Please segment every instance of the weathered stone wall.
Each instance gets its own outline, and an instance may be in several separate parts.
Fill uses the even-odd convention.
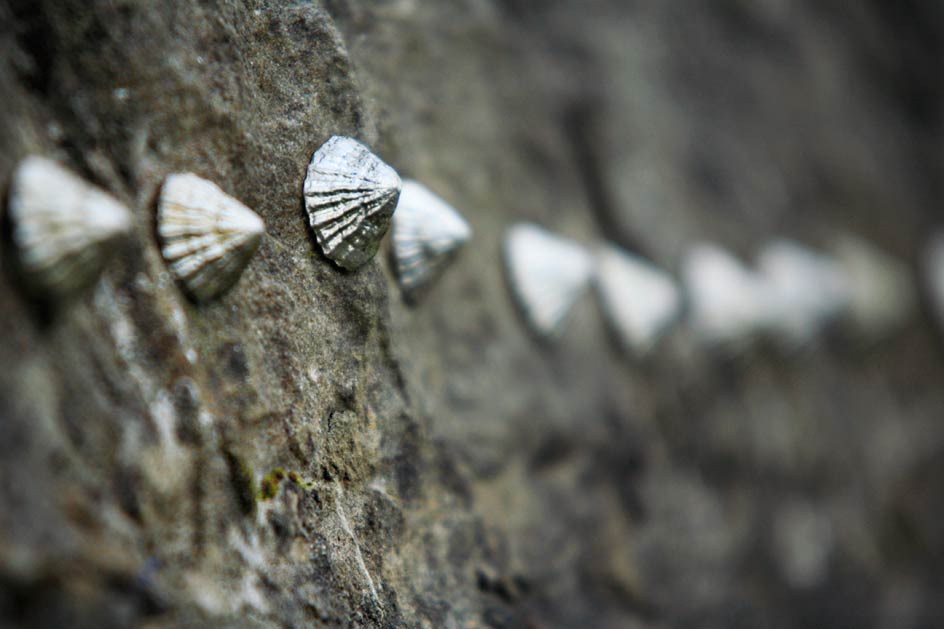
[[[499,240],[512,221],[531,220],[588,243],[603,238],[643,252],[673,272],[694,240],[715,240],[750,258],[766,239],[784,235],[824,249],[838,233],[856,233],[915,265],[929,228],[942,222],[942,10],[939,1],[675,2],[472,0],[142,2],[134,0],[3,0],[0,4],[0,187],[5,189],[16,161],[33,152],[56,158],[131,205],[137,221],[135,236],[90,295],[58,313],[37,312],[2,272],[0,291],[0,626],[651,627],[940,627],[944,550],[944,354],[929,317],[921,311],[904,331],[870,344],[839,331],[808,352],[792,355],[761,345],[735,360],[706,354],[681,331],[644,364],[618,352],[591,299],[579,303],[560,343],[547,347],[526,333],[502,277]],[[341,272],[317,253],[304,219],[300,189],[311,152],[333,133],[358,136],[404,175],[420,179],[464,212],[475,238],[420,305],[403,304],[384,255],[355,273]],[[164,268],[154,238],[154,199],[163,176],[186,169],[213,180],[263,215],[270,234],[235,289],[219,301],[198,308],[184,299]]]

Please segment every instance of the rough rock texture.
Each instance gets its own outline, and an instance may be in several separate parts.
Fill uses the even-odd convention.
[[[929,317],[920,312],[906,329],[876,343],[837,333],[809,352],[791,355],[762,346],[734,359],[707,354],[680,331],[655,359],[640,365],[618,352],[591,299],[581,301],[559,344],[547,347],[527,333],[509,296],[499,263],[500,235],[513,220],[531,220],[588,243],[603,237],[644,253],[672,271],[694,240],[717,240],[750,259],[765,239],[787,235],[824,250],[839,233],[855,232],[915,265],[929,227],[942,222],[942,4],[936,0],[667,2],[479,0],[383,0],[150,2],[135,0],[1,0],[0,16],[0,189],[19,159],[33,152],[58,159],[135,208],[137,233],[91,294],[53,313],[26,300],[7,271],[0,281],[0,626],[464,627],[932,628],[944,624],[944,354]],[[301,186],[311,153],[333,133],[361,138],[404,176],[417,178],[466,213],[474,240],[418,306],[403,304],[384,254],[355,273],[343,272],[317,253],[302,210]],[[154,235],[154,201],[162,177],[181,170],[207,177],[263,215],[270,234],[233,292],[206,306],[191,305],[166,273]]]

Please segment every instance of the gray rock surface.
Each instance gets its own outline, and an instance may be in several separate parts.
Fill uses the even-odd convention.
[[[52,313],[23,298],[4,258],[0,301],[0,626],[559,628],[563,627],[937,627],[944,618],[944,387],[942,344],[926,314],[889,338],[871,344],[838,332],[808,352],[790,356],[762,345],[735,359],[707,354],[680,331],[654,360],[641,365],[618,352],[591,299],[580,302],[559,344],[543,345],[526,332],[502,279],[500,235],[513,221],[530,220],[587,243],[603,237],[644,253],[673,272],[692,241],[714,239],[749,259],[766,239],[785,235],[820,248],[850,231],[915,264],[929,228],[942,222],[942,11],[940,2],[721,0],[710,3],[488,0],[386,0],[147,2],[135,0],[2,0],[0,6],[0,187],[5,189],[16,161],[33,152],[56,158],[134,208],[137,232],[90,295]],[[359,137],[405,177],[417,178],[465,213],[476,235],[457,261],[416,307],[401,300],[385,253],[355,273],[343,272],[317,253],[302,207],[301,187],[312,152],[333,133]],[[220,300],[198,308],[185,299],[162,264],[155,238],[154,203],[162,177],[180,170],[208,178],[264,216],[269,235],[236,287]]]

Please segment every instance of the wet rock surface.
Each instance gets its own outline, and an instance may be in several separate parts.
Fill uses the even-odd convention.
[[[508,0],[146,3],[132,0],[40,1],[0,1],[0,186],[5,190],[16,161],[35,152],[58,160],[131,206],[136,232],[92,292],[63,308],[41,308],[25,298],[4,261],[0,294],[0,626],[649,627],[934,627],[943,620],[944,354],[928,315],[875,343],[837,332],[809,351],[789,355],[762,344],[734,358],[709,354],[680,331],[644,364],[620,353],[591,299],[581,300],[557,345],[528,335],[501,275],[500,237],[513,221],[530,220],[588,244],[603,238],[644,254],[674,273],[687,247],[697,240],[717,240],[750,260],[762,242],[784,235],[820,248],[849,231],[916,265],[928,230],[942,221],[941,42],[944,18],[937,2],[720,2],[703,4]],[[474,238],[418,305],[406,304],[397,289],[386,249],[357,272],[343,272],[319,254],[307,224],[300,190],[311,153],[334,133],[357,137],[406,177],[419,179],[466,215]],[[155,200],[163,177],[185,170],[209,179],[263,216],[269,234],[232,292],[199,308],[186,299],[163,266],[155,236]]]

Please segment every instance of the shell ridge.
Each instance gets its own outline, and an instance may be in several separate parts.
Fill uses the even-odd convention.
[[[401,185],[399,177],[394,170],[358,141],[342,136],[332,136],[313,155],[307,169],[303,188],[309,223],[324,254],[340,266],[349,269],[356,269],[370,259],[376,252],[380,240],[387,230]]]
[[[325,170],[314,166],[310,166],[308,172],[320,178],[312,180],[317,184],[320,183],[322,187],[314,187],[313,190],[329,190],[333,191],[339,189],[343,191],[360,192],[364,190],[382,189],[386,189],[390,187],[388,183],[381,180],[377,180],[366,177],[359,173],[352,175],[344,173],[339,170]],[[344,183],[357,184],[347,187],[339,184],[338,182]]]
[[[158,232],[162,239],[162,253],[172,272],[194,299],[204,301],[217,297],[237,281],[261,242],[266,223],[253,210],[227,194],[216,184],[189,173],[168,175],[161,192],[158,216]]]
[[[409,294],[432,282],[454,257],[454,253],[466,242],[470,231],[466,222],[455,209],[419,182],[407,178],[404,183],[393,219],[393,253],[398,278],[402,289]]]

